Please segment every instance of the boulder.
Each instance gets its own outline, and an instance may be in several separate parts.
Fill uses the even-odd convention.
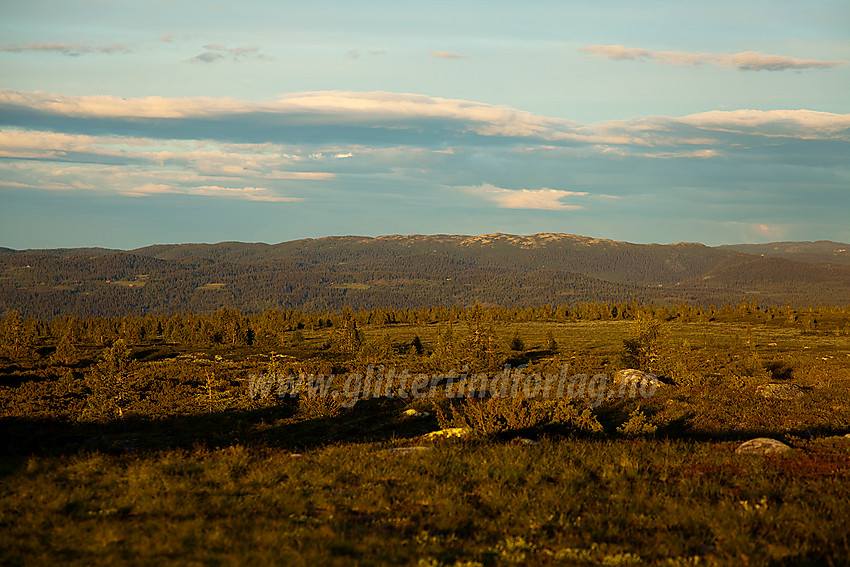
[[[430,415],[428,412],[421,411],[413,408],[410,408],[401,413],[404,417],[419,418],[424,418]]]
[[[768,438],[755,438],[741,444],[735,451],[736,454],[776,455],[791,453],[793,449],[780,441]]]
[[[793,384],[787,383],[770,383],[757,387],[756,392],[765,399],[786,400],[795,399],[802,394],[802,389]]]
[[[447,428],[431,432],[424,435],[425,439],[431,439],[462,438],[470,435],[474,432],[471,428],[463,427],[456,427],[454,428]]]
[[[617,371],[614,375],[614,383],[621,386],[640,388],[643,383],[654,388],[665,384],[659,380],[657,376],[635,369],[624,369]]]

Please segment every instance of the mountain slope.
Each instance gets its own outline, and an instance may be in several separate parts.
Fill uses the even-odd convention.
[[[239,263],[254,263],[272,260],[289,260],[329,268],[346,264],[367,270],[383,268],[390,264],[409,269],[415,268],[421,258],[446,258],[461,266],[476,266],[480,268],[533,270],[548,267],[581,273],[614,281],[648,284],[671,284],[702,274],[735,253],[694,243],[684,243],[669,245],[645,245],[564,234],[539,234],[528,236],[493,234],[484,236],[439,235],[382,236],[376,238],[353,236],[298,240],[274,245],[241,243],[197,244],[146,247],[131,252],[169,260],[184,260],[198,259]]]

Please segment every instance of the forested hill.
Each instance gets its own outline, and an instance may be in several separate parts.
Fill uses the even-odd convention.
[[[850,265],[850,246],[837,242],[823,240],[812,242],[776,242],[764,244],[740,244],[721,247],[745,253],[780,257],[808,262],[841,264]]]
[[[388,307],[397,308],[480,303],[510,306],[594,301],[605,302],[639,301],[672,302],[685,301],[704,305],[755,299],[762,304],[850,304],[850,264],[843,255],[850,246],[839,243],[783,243],[711,248],[698,243],[636,244],[564,234],[510,235],[496,234],[480,236],[444,235],[381,236],[376,238],[349,236],[299,240],[277,244],[241,243],[158,245],[127,251],[96,248],[18,251],[0,247],[0,311],[16,309],[26,316],[49,317],[60,315],[98,316],[185,311],[206,312],[226,306],[252,312],[275,308],[323,309]]]

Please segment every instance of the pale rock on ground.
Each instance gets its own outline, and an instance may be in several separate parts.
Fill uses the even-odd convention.
[[[454,428],[447,428],[431,432],[424,435],[425,439],[433,439],[460,438],[471,435],[474,431],[470,428],[462,427],[456,427]]]
[[[735,451],[736,454],[748,454],[765,455],[786,454],[792,452],[793,449],[780,441],[768,438],[755,438],[741,444]]]
[[[401,413],[404,417],[420,418],[424,418],[430,415],[428,412],[421,411],[413,408],[410,408]]]
[[[614,375],[614,383],[620,385],[625,385],[629,387],[634,386],[638,388],[645,383],[654,387],[665,385],[656,376],[636,369],[624,369],[617,371]]]
[[[768,399],[787,400],[794,399],[800,396],[802,392],[798,386],[787,383],[770,383],[757,387],[756,392],[764,398]]]

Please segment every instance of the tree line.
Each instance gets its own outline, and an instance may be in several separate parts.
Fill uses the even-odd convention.
[[[72,356],[73,350],[80,345],[109,346],[119,339],[137,345],[157,342],[182,346],[209,347],[219,346],[226,347],[257,346],[273,348],[297,340],[302,331],[332,328],[345,349],[353,352],[358,348],[357,329],[367,326],[443,324],[464,321],[477,328],[488,323],[503,322],[554,322],[653,319],[661,321],[769,323],[798,327],[805,331],[827,330],[846,333],[850,332],[850,307],[812,306],[794,309],[788,304],[781,306],[760,306],[755,299],[734,305],[725,303],[718,308],[681,303],[673,305],[631,302],[613,303],[601,302],[515,307],[476,304],[470,307],[441,305],[425,308],[393,309],[389,308],[324,310],[270,309],[260,313],[246,313],[225,306],[211,313],[174,313],[169,315],[150,313],[140,316],[78,318],[70,315],[48,319],[24,318],[17,310],[8,310],[0,321],[0,354],[15,360],[39,344],[56,346],[55,356],[61,359]]]

